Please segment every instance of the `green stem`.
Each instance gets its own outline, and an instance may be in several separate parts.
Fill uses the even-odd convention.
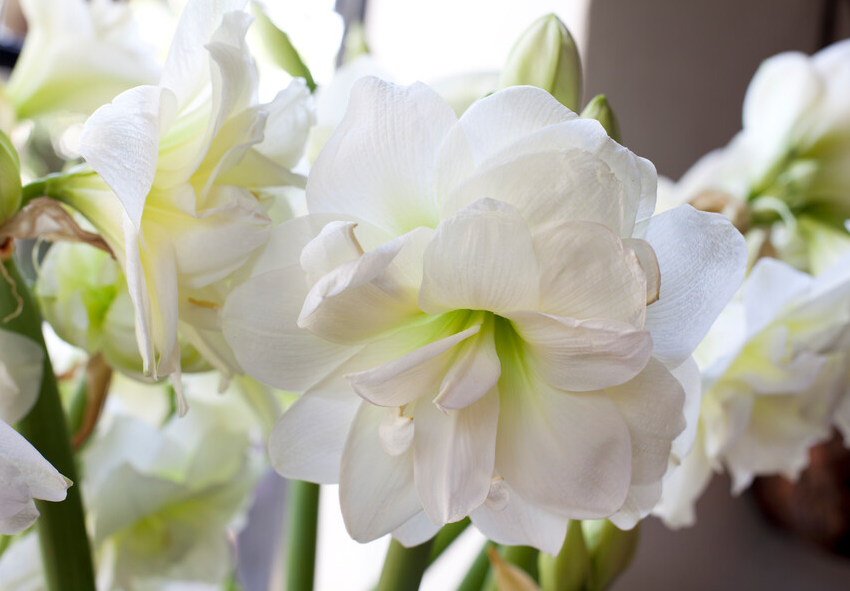
[[[12,258],[3,263],[9,276],[16,284],[17,293],[23,301],[22,313],[4,324],[1,328],[13,331],[28,337],[40,345],[45,352],[42,383],[39,397],[34,407],[19,425],[20,432],[58,471],[73,481],[77,480],[75,463],[63,409],[51,363],[47,355],[41,330],[41,318],[27,287]],[[52,591],[94,591],[95,587],[90,545],[86,530],[79,481],[68,490],[66,501],[58,502],[35,501],[40,514],[37,524],[47,587]],[[18,303],[8,282],[0,278],[0,319],[16,309]]]
[[[448,524],[442,528],[435,537],[431,549],[428,564],[432,564],[443,552],[451,544],[466,530],[470,523],[469,517],[457,522]]]
[[[494,545],[493,543],[488,541],[484,545],[457,589],[457,591],[481,591],[487,578],[490,567],[490,563],[488,555],[488,548]]]
[[[22,189],[22,197],[21,208],[34,199],[39,197],[46,196],[47,186],[47,178],[42,178],[26,185]]]
[[[428,565],[433,539],[418,546],[406,548],[397,541],[392,539],[384,564],[381,576],[376,591],[418,591],[422,577]]]
[[[319,495],[320,488],[318,484],[290,479],[287,521],[287,560],[286,589],[290,591],[312,591],[314,583],[318,517]]]

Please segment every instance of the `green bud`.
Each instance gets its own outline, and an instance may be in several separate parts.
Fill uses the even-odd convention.
[[[600,122],[610,137],[620,143],[620,132],[618,123],[615,115],[604,94],[599,94],[594,97],[585,107],[581,113],[581,117],[586,118],[594,119]]]
[[[101,352],[108,365],[138,379],[143,379],[143,365],[135,334],[134,309],[120,265],[105,252],[83,243],[75,242],[58,242],[52,245],[41,264],[35,288],[35,293],[44,317],[63,340],[84,350],[91,355]],[[193,347],[181,341],[181,364],[186,372],[209,370],[209,366]]]
[[[594,521],[583,521],[582,526],[584,537],[591,561],[591,575],[587,591],[602,591],[610,586],[613,582],[630,564],[636,551],[639,538],[639,525],[631,530],[625,531],[621,530],[607,520],[598,520]]]
[[[0,225],[15,214],[21,205],[22,195],[22,188],[20,172],[20,161],[16,151],[7,135],[0,131]]]
[[[541,591],[584,591],[587,587],[591,572],[591,560],[584,539],[581,521],[571,520],[568,525],[565,541],[557,556],[553,556],[540,552],[538,562]]]
[[[535,21],[520,37],[511,51],[499,79],[499,88],[521,85],[530,85],[544,89],[571,110],[576,111],[580,103],[582,91],[582,80],[581,63],[575,42],[563,22],[552,13]]]

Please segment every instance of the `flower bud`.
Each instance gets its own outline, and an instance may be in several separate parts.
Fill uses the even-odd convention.
[[[20,171],[20,160],[8,136],[0,131],[0,225],[17,212],[21,204],[22,194],[22,189]]]
[[[44,317],[62,339],[93,354],[101,352],[110,366],[136,378],[142,378],[143,366],[135,334],[134,311],[124,276],[117,262],[105,252],[83,243],[59,242],[52,245],[41,265],[35,291]],[[210,368],[193,348],[181,341],[182,364],[185,371],[203,371]]]
[[[591,567],[590,584],[585,588],[589,591],[601,591],[608,588],[617,577],[630,565],[635,553],[639,537],[639,526],[627,531],[621,530],[607,520],[582,521],[582,527],[587,549],[590,555]]]
[[[581,64],[576,44],[563,22],[552,13],[535,21],[520,37],[511,51],[499,79],[499,88],[521,85],[535,86],[547,91],[565,106],[574,111],[579,107],[582,91],[582,81]]]
[[[581,113],[581,117],[594,119],[600,122],[610,137],[615,141],[620,142],[620,132],[618,123],[614,113],[604,94],[599,94],[594,97],[585,107]]]

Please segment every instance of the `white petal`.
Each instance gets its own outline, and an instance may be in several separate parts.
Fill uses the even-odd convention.
[[[604,318],[624,322],[642,329],[646,306],[646,277],[634,252],[624,247],[622,240],[607,227],[592,222],[570,221],[554,226],[535,236],[535,243],[541,255],[540,268],[540,283],[541,303],[538,311],[579,319]]]
[[[487,499],[495,460],[496,434],[499,412],[498,390],[494,390],[476,402],[461,410],[442,412],[433,405],[423,401],[417,404],[414,414],[416,433],[414,441],[414,475],[417,491],[423,507],[431,520],[439,525],[457,521],[465,517]]]
[[[631,477],[631,445],[628,427],[611,399],[603,392],[573,393],[555,389],[533,374],[528,366],[521,368],[522,361],[516,358],[517,353],[499,348],[503,371],[499,385],[501,405],[497,447],[496,471],[526,500],[544,510],[568,519],[590,519],[606,517],[620,508],[626,498]]]
[[[180,105],[184,106],[208,83],[210,75],[209,53],[205,46],[210,40],[214,32],[220,25],[224,14],[233,11],[242,11],[247,0],[218,0],[214,2],[189,2],[182,14],[176,29],[163,71],[161,85],[171,89],[176,96]]]
[[[347,375],[349,382],[358,395],[376,405],[390,407],[402,406],[422,396],[436,396],[438,385],[445,374],[451,359],[447,353],[460,342],[474,335],[479,331],[480,325],[475,325],[465,330],[439,340],[428,343],[391,361],[371,369]]]
[[[496,351],[494,337],[494,323],[492,317],[486,319],[479,332],[459,345],[440,386],[439,393],[433,401],[437,408],[443,411],[462,409],[473,403],[495,388],[501,374],[501,364]]]
[[[10,424],[15,424],[27,414],[37,400],[42,382],[44,353],[41,347],[33,340],[17,333],[0,329],[0,384],[0,420]]]
[[[422,253],[432,231],[426,228],[420,228],[382,245],[358,258],[340,266],[321,278],[308,292],[297,325],[329,341],[346,344],[360,343],[387,331],[398,328],[422,315],[416,301]]]
[[[339,482],[341,461],[346,438],[361,400],[350,391],[342,377],[335,374],[300,397],[278,420],[270,433],[268,447],[273,467],[284,477],[328,484]]]
[[[688,206],[681,206],[651,218],[646,239],[653,248],[657,257],[661,275],[660,299],[647,308],[645,328],[650,331],[654,344],[653,355],[670,367],[677,367],[691,354],[742,282],[746,268],[746,246],[742,236],[727,219],[720,215],[699,212]]]
[[[675,438],[671,449],[671,462],[678,463],[689,453],[693,446],[696,438],[699,421],[700,406],[702,398],[702,382],[699,368],[691,356],[678,367],[671,370],[671,374],[678,380],[682,387],[685,395],[683,410],[686,425],[684,430]]]
[[[578,118],[575,114],[562,105],[547,92],[533,87],[512,87],[497,92],[474,103],[461,117],[460,124],[472,148],[475,160],[479,164],[528,135],[543,128]]]
[[[519,309],[535,308],[539,302],[537,256],[525,221],[515,207],[486,198],[475,202],[439,225],[424,254],[424,271],[422,285],[419,295],[419,307],[431,315],[460,309],[487,310],[498,313]]]
[[[441,196],[434,193],[433,185],[439,148],[456,119],[451,107],[431,89],[421,84],[404,87],[393,85],[371,77],[359,79],[352,89],[346,115],[322,150],[312,168],[307,188],[308,207],[311,213],[334,212],[356,215],[397,235],[423,225],[436,226]]]
[[[29,494],[32,498],[57,502],[65,499],[67,488],[72,484],[65,478],[22,436],[6,423],[0,421],[0,450],[2,450],[2,462],[13,466],[17,469],[20,479],[28,486]]]
[[[652,352],[652,342],[648,332],[636,329],[631,325],[613,320],[601,319],[578,320],[534,312],[515,312],[503,315],[511,321],[515,330],[527,345],[529,354],[548,383],[556,388],[573,391],[597,390],[625,383],[640,373],[646,366]]]
[[[155,371],[155,341],[153,335],[151,301],[141,257],[141,249],[139,233],[132,223],[128,215],[124,211],[123,216],[124,245],[125,257],[123,268],[135,314],[135,335],[143,363],[143,371],[147,376]]]
[[[268,272],[248,280],[233,290],[226,301],[222,316],[222,330],[240,365],[255,378],[278,388],[297,392],[307,390],[337,368],[358,351],[358,347],[350,347],[327,342],[298,327],[296,321],[307,292],[304,273],[298,264],[287,268]]]
[[[144,226],[143,243],[146,247],[141,253],[141,263],[148,292],[141,297],[148,297],[151,317],[150,329],[157,356],[154,377],[167,375],[176,369],[175,359],[179,367],[179,352],[177,340],[178,304],[178,291],[176,261],[172,244],[166,232],[156,224],[149,223]],[[133,297],[135,306],[139,307],[139,301]],[[177,349],[177,358],[173,355]],[[145,342],[143,338],[139,345]]]
[[[582,201],[588,197],[583,191],[593,191],[595,195],[602,195],[606,204],[614,197],[606,194],[610,190],[617,190],[622,209],[619,217],[623,226],[610,226],[619,236],[642,238],[647,219],[653,214],[656,196],[657,176],[653,165],[612,140],[596,120],[576,118],[561,123],[549,124],[523,136],[515,137],[512,142],[489,154],[487,161],[478,163],[482,169],[495,169],[526,157],[530,163],[533,159],[531,155],[562,152],[582,155],[578,160],[605,177],[613,176],[619,183],[613,183],[608,178],[603,192],[598,193],[599,189],[585,173],[577,175],[576,179],[584,179],[581,189],[568,193],[570,200]],[[498,123],[488,122],[494,133],[498,133],[503,121],[513,122],[516,115],[505,115]],[[559,173],[550,170],[541,173],[547,178],[557,178]],[[588,211],[597,211],[593,206],[587,204]],[[593,160],[602,161],[592,166]],[[571,205],[578,212],[582,210],[578,207]],[[493,145],[502,146],[497,140]]]
[[[193,289],[204,287],[229,275],[244,264],[255,249],[262,245],[268,238],[270,222],[256,200],[245,190],[237,187],[224,186],[213,189],[210,201],[215,200],[215,210],[201,211],[195,216],[172,211],[166,216],[150,216],[166,230],[173,246],[182,286]]]
[[[616,524],[621,527],[631,527],[648,514],[660,498],[662,478],[667,470],[673,441],[686,427],[682,410],[685,400],[685,394],[681,385],[659,361],[652,359],[643,371],[633,380],[620,386],[606,388],[606,392],[614,402],[628,425],[632,444],[632,477],[630,490],[624,507],[618,512]]]
[[[151,86],[140,86],[118,95],[111,104],[99,108],[87,121],[80,138],[79,152],[106,182],[119,198],[135,227],[140,228],[146,198],[152,186],[157,169],[160,135],[170,124],[176,112],[175,96],[166,88]]]
[[[691,526],[696,522],[695,509],[695,503],[707,487],[711,477],[711,467],[705,453],[702,440],[698,434],[694,447],[678,467],[674,468],[670,474],[663,482],[663,489],[661,499],[652,512],[656,516],[660,517],[668,527],[675,529]]]
[[[269,114],[265,127],[264,140],[254,148],[273,161],[288,168],[294,168],[298,163],[303,153],[311,126],[315,124],[315,117],[313,103],[310,93],[303,79],[297,78],[277,94],[270,104],[262,106]]]
[[[434,537],[440,531],[440,526],[435,525],[428,517],[424,511],[420,511],[405,523],[392,532],[393,537],[397,540],[405,547],[409,548],[420,545]]]
[[[580,220],[596,222],[619,231],[623,221],[624,186],[604,161],[585,151],[574,148],[548,152],[536,152],[524,155],[484,168],[454,189],[446,201],[441,214],[444,219],[479,199],[492,198],[512,205],[518,209],[534,234],[547,226],[566,220]]]
[[[646,277],[647,299],[647,305],[656,302],[660,295],[660,270],[657,258],[651,246],[645,240],[634,238],[628,238],[623,240],[624,245],[633,250],[639,259],[641,267]]]
[[[343,264],[356,259],[363,255],[364,251],[357,239],[354,232],[357,222],[345,221],[334,221],[326,225],[316,237],[307,244],[301,252],[300,263],[307,276],[307,281],[312,284],[318,281],[324,275],[331,272]]]
[[[414,486],[412,449],[400,456],[392,457],[383,452],[379,438],[379,426],[385,411],[364,401],[360,405],[345,443],[340,474],[340,503],[347,530],[353,539],[360,542],[368,542],[397,529],[423,509]]]
[[[471,513],[472,522],[486,537],[499,544],[512,545],[529,545],[556,556],[561,548],[566,534],[567,520],[543,510],[535,505],[524,500],[505,481],[502,485],[507,488],[509,500],[506,506],[498,510],[491,509],[486,503]]]
[[[813,278],[806,273],[797,270],[785,263],[772,258],[762,258],[756,262],[746,280],[743,291],[747,330],[747,336],[751,338],[765,328],[776,319],[784,307],[812,287]]]

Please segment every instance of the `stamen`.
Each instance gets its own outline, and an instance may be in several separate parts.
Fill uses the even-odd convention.
[[[413,418],[404,415],[402,406],[388,409],[379,427],[379,436],[382,447],[387,454],[394,457],[405,453],[409,448],[412,443],[414,435],[414,427]]]

